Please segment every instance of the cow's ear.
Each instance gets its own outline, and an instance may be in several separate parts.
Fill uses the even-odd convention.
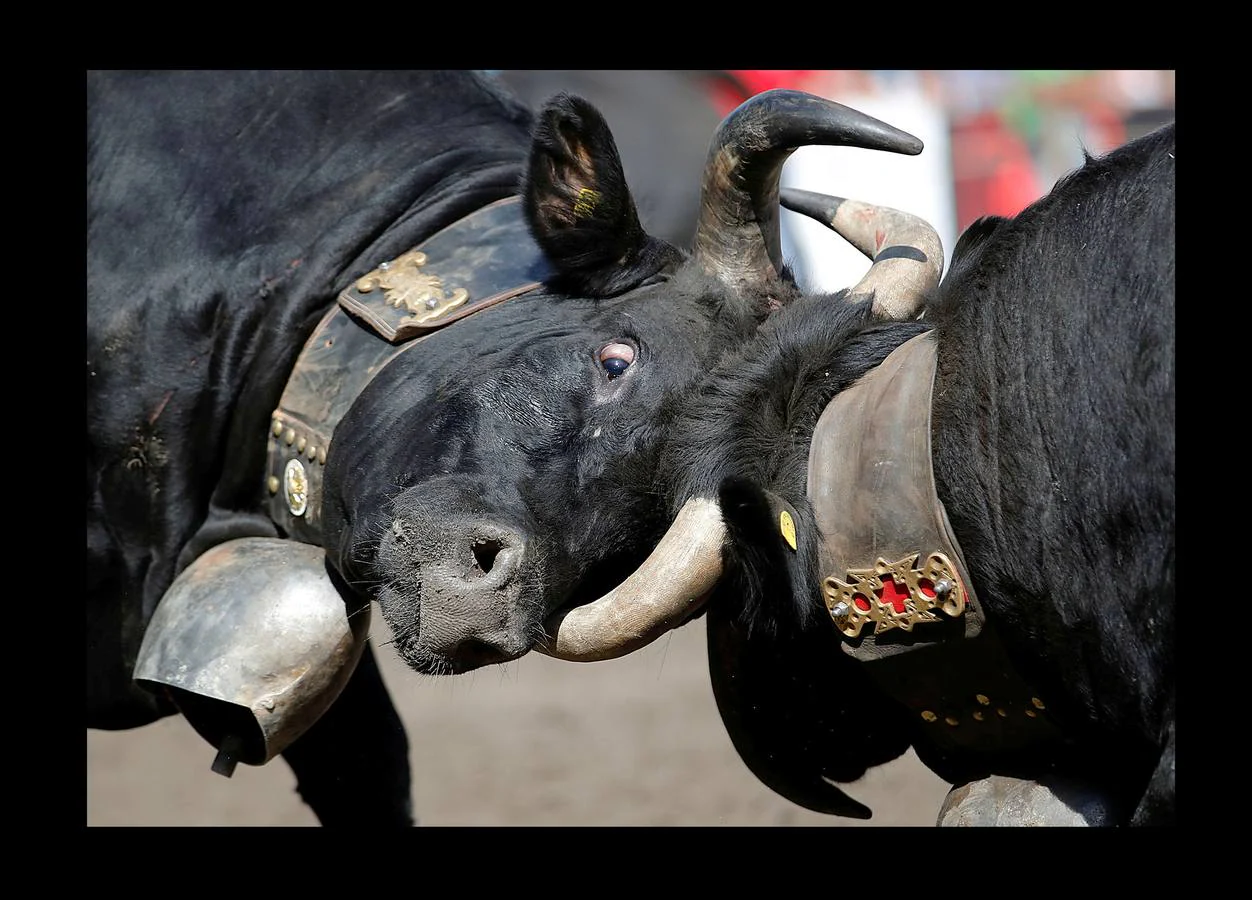
[[[733,744],[748,768],[771,789],[795,803],[816,811],[854,818],[869,818],[871,810],[846,795],[836,784],[858,780],[868,769],[901,756],[910,745],[905,714],[878,689],[861,665],[842,650],[840,637],[810,585],[810,565],[797,561],[817,557],[811,511],[741,478],[724,480],[717,495],[730,540],[724,555],[725,571],[707,610],[708,662],[715,701]],[[791,527],[779,530],[783,510]],[[802,616],[806,607],[820,610],[820,615]],[[797,618],[815,620],[797,629]],[[788,603],[795,609],[770,609]]]
[[[631,288],[681,257],[680,252],[664,241],[648,236],[641,227],[613,136],[603,116],[587,100],[564,92],[547,101],[537,119],[522,193],[531,233],[550,259],[557,274],[550,282],[559,290],[592,296],[610,296]]]
[[[706,615],[708,634],[708,663],[715,702],[731,741],[744,763],[768,787],[791,802],[818,812],[859,819],[870,819],[871,810],[843,792],[837,785],[858,780],[868,769],[902,756],[910,744],[903,722],[854,661],[843,654],[831,632],[782,636],[748,632],[729,612],[729,605],[712,601]]]

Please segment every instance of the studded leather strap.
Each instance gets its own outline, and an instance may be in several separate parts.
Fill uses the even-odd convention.
[[[265,477],[272,519],[294,540],[321,544],[322,473],[335,428],[367,384],[397,355],[411,351],[431,333],[483,309],[539,287],[548,272],[542,253],[531,237],[516,196],[485,206],[432,236],[422,244],[355,280],[321,321],[301,351],[271,421]]]

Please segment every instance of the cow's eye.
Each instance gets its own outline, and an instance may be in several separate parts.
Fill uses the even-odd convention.
[[[628,344],[615,342],[605,345],[599,352],[599,362],[611,379],[623,374],[635,359],[635,349]]]

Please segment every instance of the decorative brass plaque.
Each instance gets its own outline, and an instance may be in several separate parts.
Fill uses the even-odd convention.
[[[427,260],[426,254],[418,250],[410,250],[392,261],[384,263],[356,282],[356,289],[364,294],[382,287],[384,297],[389,305],[404,309],[411,314],[405,321],[421,324],[440,316],[448,310],[464,303],[470,295],[465,288],[455,288],[446,294],[440,277],[421,271]]]
[[[966,595],[953,566],[943,553],[930,553],[919,568],[919,551],[892,563],[880,557],[873,568],[848,570],[846,581],[830,576],[823,581],[825,604],[841,633],[850,638],[858,637],[865,623],[875,622],[874,634],[893,628],[911,631],[916,623],[939,620],[937,609],[954,618],[966,611]]]

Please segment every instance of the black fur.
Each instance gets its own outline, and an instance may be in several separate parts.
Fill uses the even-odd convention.
[[[787,274],[738,293],[691,265],[684,251],[643,231],[608,124],[585,100],[560,94],[535,115],[488,78],[468,72],[247,72],[88,73],[87,597],[88,727],[130,728],[175,711],[130,680],[137,650],[152,612],[175,576],[211,546],[240,536],[283,536],[267,514],[262,465],[269,419],[304,340],[350,281],[487,203],[520,193],[531,231],[555,274],[544,287],[437,331],[381,369],[337,426],[325,466],[324,545],[340,591],[378,603],[402,658],[421,673],[460,673],[528,653],[551,613],[591,599],[632,571],[656,543],[681,501],[696,493],[720,498],[735,542],[709,612],[717,700],[743,758],[770,786],[799,803],[851,816],[864,810],[824,785],[853,778],[913,745],[936,771],[956,779],[969,769],[922,746],[898,707],[875,696],[851,661],[828,651],[835,641],[817,606],[813,517],[804,500],[805,459],[813,426],[828,401],[920,329],[936,328],[941,349],[934,431],[938,485],[988,609],[1025,673],[1056,691],[1098,767],[1120,764],[1119,795],[1142,805],[1134,822],[1173,818],[1173,205],[1172,128],[1090,165],[1016,220],[982,222],[965,236],[924,324],[884,324],[842,297],[803,299]],[[303,796],[325,823],[410,822],[406,741],[369,655],[333,709],[286,752]],[[802,545],[783,553],[769,519],[780,503],[796,510]],[[601,364],[607,349],[631,360],[623,370]]]
[[[536,115],[491,79],[471,72],[230,72],[88,73],[87,595],[87,727],[132,728],[177,711],[163,697],[139,688],[130,678],[145,627],[172,580],[213,545],[244,536],[285,537],[269,516],[263,474],[268,424],[300,349],[345,285],[474,210],[521,192],[532,232],[555,274],[544,288],[484,311],[432,335],[385,367],[337,426],[324,469],[323,538],[340,591],[378,602],[403,660],[426,674],[462,672],[528,652],[554,609],[591,599],[634,569],[668,525],[665,497],[653,481],[676,398],[711,366],[716,356],[754,329],[759,298],[728,306],[725,288],[700,272],[684,271],[685,253],[643,231],[604,117],[579,97],[561,94]],[[409,821],[407,751],[384,687],[368,656],[333,709],[283,755],[297,772],[300,791],[324,823]],[[626,371],[606,370],[600,352],[610,344],[634,354]],[[352,757],[352,779],[334,773],[336,762]],[[472,592],[494,578],[499,590]]]
[[[738,702],[752,704],[759,718],[780,704],[796,719],[793,665],[830,687],[813,698],[812,723],[791,739],[815,747],[824,770],[837,759],[850,777],[904,749],[898,729],[858,725],[865,711],[845,717],[846,730],[832,731],[823,723],[863,697],[848,688],[858,665],[836,653],[832,662],[813,661],[789,648],[833,629],[820,600],[813,517],[804,488],[813,425],[831,398],[918,330],[934,327],[941,346],[931,426],[937,487],[988,615],[1024,675],[1050,697],[1070,730],[1065,750],[968,761],[927,746],[916,731],[909,738],[925,762],[954,783],[994,771],[1030,773],[1030,767],[1070,767],[1107,792],[1127,823],[1173,822],[1174,587],[1174,130],[1172,125],[1082,167],[1018,217],[979,220],[959,238],[950,272],[929,302],[924,323],[875,324],[864,306],[840,304],[840,297],[805,299],[778,313],[757,337],[722,360],[684,411],[665,459],[675,509],[692,494],[718,495],[733,541],[725,556],[727,576],[710,602],[738,636],[735,653],[720,660],[734,677],[761,669],[759,691],[737,682]],[[803,778],[788,786],[782,763],[762,776],[797,801],[821,809],[823,796],[807,798]],[[798,551],[785,548],[774,525],[780,501],[797,515]],[[876,722],[894,702],[881,695]]]
[[[130,678],[146,623],[172,579],[204,550],[230,538],[278,534],[261,504],[266,425],[303,341],[348,279],[407,249],[456,218],[514,191],[528,146],[531,112],[486,79],[464,72],[112,72],[87,73],[87,727],[132,728],[175,711],[162,697],[140,689]],[[385,731],[396,714],[368,659],[327,719],[291,749],[301,791],[323,821],[411,821],[406,743],[362,738],[357,718]],[[373,763],[359,767],[349,783],[333,773],[365,740]]]

